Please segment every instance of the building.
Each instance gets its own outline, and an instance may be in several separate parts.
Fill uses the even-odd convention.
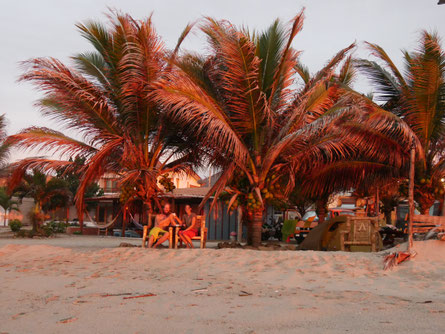
[[[202,179],[196,174],[190,175],[180,174],[169,175],[176,187],[172,192],[163,194],[160,198],[160,203],[164,203],[168,202],[171,206],[173,211],[181,217],[185,211],[185,206],[190,205],[195,212],[206,217],[206,225],[208,229],[208,240],[229,240],[231,232],[237,232],[239,220],[238,212],[229,212],[225,204],[219,201],[214,210],[210,213],[210,205],[212,198],[204,205],[202,210],[198,213],[198,207],[214,183],[218,178],[220,174],[215,174],[208,178]],[[122,228],[123,218],[121,213],[120,192],[118,184],[118,176],[111,174],[105,174],[99,181],[99,185],[105,191],[103,196],[87,199],[87,203],[88,213],[85,218],[85,225],[90,226],[90,219],[99,224],[106,224],[116,219],[113,228],[118,229]],[[131,224],[124,229],[132,228]],[[147,224],[143,220],[141,224]]]

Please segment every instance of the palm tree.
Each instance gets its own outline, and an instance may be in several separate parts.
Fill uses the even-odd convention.
[[[7,214],[13,210],[16,211],[20,211],[18,207],[19,202],[15,200],[12,199],[12,198],[5,187],[0,187],[0,206],[3,208],[4,212],[4,226],[6,226]]]
[[[8,162],[9,154],[9,146],[5,141],[7,136],[6,129],[6,119],[4,114],[0,116],[0,171],[3,173]]]
[[[74,67],[70,67],[53,58],[39,58],[24,62],[28,69],[20,80],[33,82],[46,96],[39,102],[43,115],[58,120],[65,129],[77,132],[81,140],[69,137],[66,133],[42,127],[31,127],[9,138],[10,143],[26,148],[36,148],[60,154],[60,159],[46,159],[41,157],[25,159],[16,164],[11,184],[16,185],[27,170],[38,168],[47,172],[75,168],[75,162],[66,158],[76,156],[86,159],[76,197],[76,203],[80,222],[82,227],[84,207],[84,194],[90,184],[97,180],[105,173],[114,173],[119,176],[121,185],[131,189],[151,208],[152,202],[161,191],[157,181],[160,176],[175,172],[189,172],[196,155],[190,140],[179,130],[173,127],[163,109],[150,95],[153,84],[168,72],[182,40],[190,29],[190,25],[185,29],[174,52],[168,51],[153,27],[151,17],[138,22],[129,15],[111,14],[109,27],[97,22],[76,25],[82,34],[91,44],[95,51],[79,54],[73,58],[75,63]]]
[[[45,216],[45,212],[61,207],[66,207],[73,195],[69,191],[67,183],[60,179],[56,178],[49,178],[37,169],[35,169],[31,172],[28,172],[23,175],[20,182],[13,190],[14,195],[18,197],[21,201],[25,197],[29,197],[33,198],[35,206],[30,213],[33,224],[33,230],[36,231],[41,223],[43,223]]]
[[[437,35],[423,31],[417,50],[412,52],[404,51],[404,71],[399,70],[384,49],[375,44],[367,43],[372,54],[379,61],[373,61],[362,59],[357,62],[358,68],[364,72],[374,85],[375,97],[382,104],[382,108],[391,112],[403,119],[410,127],[417,137],[422,146],[424,153],[424,158],[416,161],[415,200],[418,204],[423,214],[428,214],[430,208],[436,199],[443,197],[444,191],[442,179],[445,174],[445,117],[445,54]]]
[[[272,191],[287,195],[293,187],[296,173],[302,178],[312,170],[362,151],[370,158],[389,159],[376,148],[388,136],[397,137],[397,145],[408,147],[412,140],[404,124],[357,94],[351,93],[341,81],[348,80],[351,59],[345,57],[355,45],[349,46],[334,56],[323,69],[312,76],[298,63],[298,52],[291,47],[293,39],[302,28],[303,16],[303,12],[297,15],[288,30],[277,20],[264,33],[251,33],[243,29],[238,29],[226,21],[221,22],[208,18],[202,29],[208,39],[211,51],[208,57],[190,54],[177,61],[175,69],[160,81],[157,91],[152,95],[158,103],[163,104],[175,121],[183,126],[184,131],[193,133],[197,136],[208,161],[222,170],[222,175],[211,189],[204,201],[214,194],[213,206],[223,191],[230,194],[229,206],[237,202],[246,210],[251,219],[249,224],[248,242],[256,247],[261,241],[261,230],[266,202],[270,201]],[[298,73],[306,79],[299,88],[294,83]],[[338,75],[333,73],[343,59],[346,63]],[[401,163],[403,159],[398,153],[394,162]],[[366,124],[374,128],[367,132]],[[353,130],[343,124],[356,126]]]

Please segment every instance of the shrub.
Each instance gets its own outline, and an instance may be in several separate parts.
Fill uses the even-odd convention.
[[[47,222],[46,227],[52,228],[53,233],[65,233],[66,231],[67,226],[69,226],[69,224],[62,221],[52,221],[48,223]]]
[[[43,235],[44,236],[48,237],[54,234],[55,233],[52,227],[48,225],[44,225],[41,230],[41,231]]]
[[[20,220],[16,219],[9,221],[9,226],[11,230],[11,231],[16,232],[20,231],[22,224]]]
[[[26,238],[32,238],[37,234],[34,231],[30,230],[19,230],[16,234],[17,237]]]

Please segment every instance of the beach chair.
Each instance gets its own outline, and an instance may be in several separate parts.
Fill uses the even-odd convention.
[[[150,228],[153,226],[153,219],[155,216],[151,214],[150,213],[148,217],[148,221],[147,225],[143,226],[142,246],[142,248],[145,248],[148,241],[148,236]]]
[[[208,230],[206,226],[205,217],[206,216],[198,215],[197,218],[201,223],[201,225],[200,232],[198,236],[192,238],[192,242],[194,240],[199,240],[200,242],[200,248],[202,249],[206,247],[206,245]],[[175,242],[174,244],[176,249],[180,239],[178,234],[179,230],[180,229],[176,229],[175,238]]]
[[[201,223],[200,234],[197,236],[192,238],[192,240],[200,240],[200,248],[202,249],[206,247],[207,236],[208,230],[205,223],[205,216],[200,215],[196,217],[199,219]]]

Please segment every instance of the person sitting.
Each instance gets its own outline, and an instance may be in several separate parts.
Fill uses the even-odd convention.
[[[182,231],[179,232],[179,236],[181,240],[185,243],[187,247],[191,248],[195,248],[194,247],[191,239],[199,234],[200,224],[195,213],[192,212],[192,209],[190,205],[186,205],[185,209],[185,213],[182,218],[182,222],[184,223],[186,229]]]
[[[170,235],[167,229],[171,225],[175,224],[175,220],[179,220],[175,215],[175,214],[171,212],[170,204],[165,204],[163,208],[163,213],[157,215],[155,219],[155,226],[150,230],[149,235],[148,248],[155,248],[167,240],[169,240]]]

